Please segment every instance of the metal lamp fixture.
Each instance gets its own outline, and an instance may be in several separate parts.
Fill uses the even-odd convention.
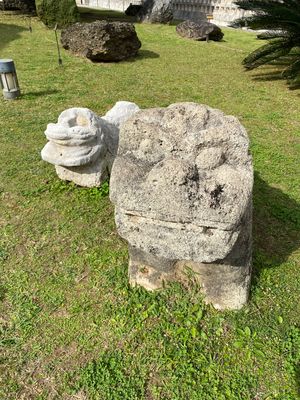
[[[20,90],[17,77],[15,66],[13,60],[9,59],[0,59],[0,78],[1,84],[3,91],[3,95],[6,100],[12,100],[20,96]]]

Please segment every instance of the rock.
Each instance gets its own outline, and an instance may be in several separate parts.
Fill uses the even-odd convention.
[[[172,0],[146,0],[142,3],[142,7],[137,16],[139,21],[153,23],[169,23],[173,18],[173,11]]]
[[[110,173],[112,165],[118,149],[119,127],[121,123],[126,121],[131,116],[139,110],[139,107],[133,103],[122,101],[117,103],[102,119],[90,110],[85,108],[73,108],[66,110],[60,115],[56,124],[48,124],[45,134],[49,141],[45,146],[41,153],[42,159],[50,163],[55,165],[56,171],[60,179],[75,182],[78,186],[95,187],[100,186],[107,178]]]
[[[74,24],[62,31],[61,38],[61,42],[63,47],[75,54],[86,57],[91,60],[96,61],[120,61],[127,58],[135,56],[141,46],[141,42],[138,38],[133,24],[125,22],[96,21],[92,23],[78,23]]]
[[[206,36],[208,35],[209,40],[218,41],[222,40],[224,35],[220,28],[216,25],[212,23],[204,21],[198,23],[188,20],[183,22],[176,26],[176,30],[179,35],[187,38],[200,41],[201,40],[206,40]]]
[[[251,266],[251,221],[253,172],[248,139],[246,131],[236,118],[224,115],[221,111],[193,103],[179,103],[168,107],[140,111],[127,120],[121,127],[118,153],[113,165],[110,186],[110,197],[116,208],[116,223],[119,234],[129,243],[130,260],[129,267],[130,282],[151,289],[160,288],[165,280],[184,279],[184,271],[186,267],[192,269],[200,281],[206,296],[206,301],[212,303],[217,308],[240,308],[247,300],[249,287]]]
[[[138,14],[142,7],[142,5],[138,4],[134,4],[130,3],[130,4],[125,11],[125,14],[128,16],[136,16]]]

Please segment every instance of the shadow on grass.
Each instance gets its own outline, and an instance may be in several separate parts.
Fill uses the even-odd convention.
[[[80,16],[81,22],[91,22],[99,20],[117,21],[132,22],[136,22],[136,17],[128,16],[125,13],[108,9],[95,9],[84,7],[79,7]]]
[[[21,37],[20,33],[27,30],[26,28],[18,25],[0,23],[0,50],[2,50],[11,42]]]
[[[59,93],[59,90],[55,89],[50,89],[48,90],[32,92],[24,92],[24,94],[22,94],[22,98],[26,100],[27,99],[31,99],[39,97],[46,96]]]
[[[294,84],[287,79],[284,75],[285,69],[291,65],[296,60],[300,58],[300,54],[292,54],[273,61],[263,67],[262,68],[259,73],[253,74],[252,76],[255,81],[277,81],[281,80],[286,81],[289,86],[289,90],[295,90],[300,88],[300,84]]]
[[[124,63],[130,63],[137,62],[142,59],[153,58],[157,58],[161,57],[156,53],[149,50],[139,50],[136,56],[133,56],[123,60],[116,61],[94,60],[90,60],[92,63],[97,64],[105,63],[105,64]]]
[[[288,260],[289,255],[300,247],[300,204],[279,189],[269,186],[256,171],[255,175],[253,199],[254,203],[253,230],[254,242],[254,268],[253,275],[255,284],[259,278],[260,273],[262,269],[275,267]]]
[[[155,58],[159,58],[160,56],[159,54],[149,50],[139,50],[137,56],[129,58],[126,60],[123,61],[126,62],[136,62],[142,59],[146,59],[151,58],[151,59]]]

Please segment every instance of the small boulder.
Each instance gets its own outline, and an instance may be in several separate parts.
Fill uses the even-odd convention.
[[[206,40],[208,34],[209,40],[218,41],[222,40],[224,35],[220,28],[216,25],[212,23],[205,21],[197,23],[189,20],[183,22],[176,26],[176,31],[180,36],[199,41]]]
[[[62,46],[66,49],[77,55],[83,56],[94,61],[120,61],[136,55],[141,46],[141,42],[138,38],[133,24],[125,22],[96,21],[96,22],[84,24],[85,23],[77,23],[62,31],[61,38]]]

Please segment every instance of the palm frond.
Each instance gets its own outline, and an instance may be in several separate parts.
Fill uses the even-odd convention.
[[[253,69],[277,59],[288,54],[294,46],[290,42],[281,40],[276,40],[265,45],[259,48],[253,52],[248,55],[243,61],[244,66],[249,70]]]
[[[249,69],[253,69],[291,54],[290,66],[284,70],[283,76],[295,83],[296,79],[300,85],[300,53],[291,53],[295,49],[300,47],[300,0],[238,0],[234,3],[244,10],[252,12],[245,17],[235,21],[230,25],[233,27],[247,26],[252,29],[257,30],[267,30],[257,36],[259,39],[268,41],[268,43],[260,47],[248,55],[243,61],[245,68]]]

